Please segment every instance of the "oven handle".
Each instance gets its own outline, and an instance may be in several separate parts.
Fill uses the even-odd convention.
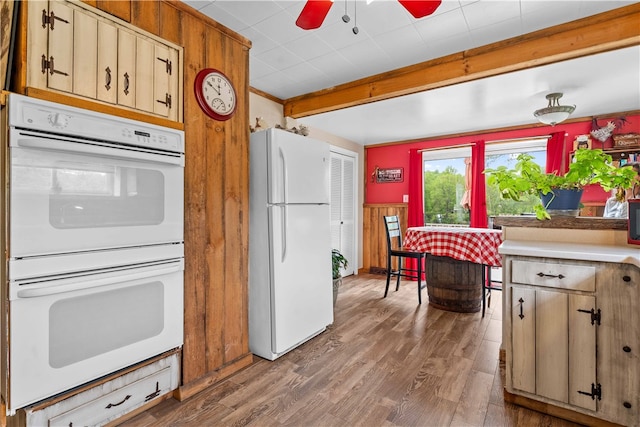
[[[148,267],[142,271],[130,274],[124,274],[89,280],[81,280],[77,277],[46,281],[31,285],[29,289],[17,290],[17,298],[32,298],[71,292],[116,284],[135,280],[164,275],[180,271],[183,269],[182,262],[177,262],[163,268]]]
[[[171,164],[184,166],[184,156],[177,154],[161,154],[156,152],[133,147],[129,148],[119,148],[108,146],[100,145],[100,143],[89,143],[75,142],[53,139],[47,139],[37,138],[33,139],[19,138],[17,142],[18,147],[77,153],[89,154],[106,157],[119,158],[131,160],[139,160],[157,163]]]

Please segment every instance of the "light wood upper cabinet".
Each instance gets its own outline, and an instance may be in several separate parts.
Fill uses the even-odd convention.
[[[94,17],[77,10],[73,13],[74,18],[73,25],[74,32],[72,49],[70,53],[73,60],[72,77],[73,85],[71,91],[75,94],[91,98],[96,98],[97,94],[97,89],[98,41],[98,20]]]
[[[98,100],[108,103],[113,104],[117,103],[117,76],[118,52],[117,48],[118,42],[118,30],[116,26],[105,21],[98,21],[97,26],[97,47],[98,51],[97,62],[97,67],[96,96]]]
[[[182,48],[143,31],[81,2],[73,1],[31,1],[27,3],[28,31],[27,86],[63,92],[77,96],[136,110],[177,121],[182,121]]]
[[[154,101],[154,56],[155,58],[154,44],[149,41],[141,37],[136,37],[136,67],[135,78],[136,108],[145,111],[150,112],[154,111],[153,105]],[[164,91],[168,91],[167,87]]]
[[[73,92],[73,68],[74,16],[73,9],[60,2],[52,2],[48,10],[42,9],[40,16],[40,33],[49,35],[47,45],[39,52],[41,57],[39,70],[46,80],[46,85],[51,88],[67,92]]]
[[[118,89],[117,102],[120,105],[136,108],[135,90],[137,78],[136,77],[136,36],[132,33],[120,29],[118,32],[118,61],[117,84]]]

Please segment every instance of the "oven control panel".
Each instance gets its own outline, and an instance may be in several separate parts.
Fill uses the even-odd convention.
[[[16,94],[9,94],[9,125],[14,128],[64,135],[71,137],[88,139],[161,150],[177,153],[184,153],[184,131],[110,115],[51,102]]]

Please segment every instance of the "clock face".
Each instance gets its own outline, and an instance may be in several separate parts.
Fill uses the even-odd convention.
[[[220,71],[213,69],[203,69],[197,74],[194,87],[197,101],[205,113],[211,117],[218,120],[227,120],[232,116],[236,108],[236,94],[233,86],[229,79]]]

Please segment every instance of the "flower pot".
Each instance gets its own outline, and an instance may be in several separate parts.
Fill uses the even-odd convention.
[[[580,201],[582,196],[583,190],[571,189],[555,189],[547,194],[541,194],[541,200],[550,216],[578,216],[579,212]]]
[[[342,282],[342,278],[340,276],[339,278],[333,279],[333,303],[334,309],[337,299],[338,291],[340,286]]]

